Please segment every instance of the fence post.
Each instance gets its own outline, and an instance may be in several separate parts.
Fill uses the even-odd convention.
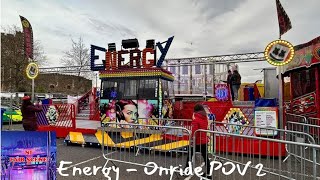
[[[75,109],[75,105],[73,104],[72,103],[70,109],[71,107],[71,113],[72,127],[74,130],[76,128],[76,124]]]
[[[317,176],[317,164],[316,159],[317,161],[316,157],[317,159],[316,154],[316,150],[313,146],[312,151],[313,149],[313,175],[314,173],[313,179],[316,180]]]

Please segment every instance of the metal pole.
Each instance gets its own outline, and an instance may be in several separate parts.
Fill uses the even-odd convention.
[[[190,76],[190,81],[189,79],[190,85],[189,83],[190,87],[190,94],[193,94],[193,75],[192,77],[193,73],[192,75],[193,71],[192,70],[193,66],[190,66],[189,74],[190,72],[189,76],[190,74],[189,78]]]
[[[34,102],[34,79],[32,79],[32,102]]]
[[[53,179],[53,177],[50,177],[51,171],[50,167],[51,157],[51,132],[47,132],[47,159],[46,163],[47,175],[48,179]]]
[[[10,97],[10,107],[11,113],[10,111],[9,125],[9,130],[12,130],[13,121],[12,123],[13,119],[12,121],[13,106],[13,94],[11,94]]]
[[[98,75],[98,73],[96,73],[96,89],[97,87]]]
[[[204,65],[204,89],[205,93],[204,91],[205,100],[206,102],[207,98],[207,67],[208,66]]]
[[[282,81],[282,66],[278,66],[278,77],[279,93],[279,119],[280,129],[284,129],[283,124],[283,89],[282,84],[283,86]],[[283,137],[283,133],[282,132],[280,136],[281,140]]]
[[[181,81],[180,74],[180,68],[182,67],[179,66],[177,67],[178,71],[177,69],[178,79],[178,94],[180,94],[180,85]],[[177,62],[180,64],[180,61]]]
[[[212,65],[211,69],[212,67],[212,86],[213,90],[212,93],[212,97],[215,97],[215,62],[213,62]]]

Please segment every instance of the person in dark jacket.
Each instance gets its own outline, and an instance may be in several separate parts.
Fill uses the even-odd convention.
[[[206,132],[199,132],[195,133],[195,131],[200,129],[205,130],[209,129],[208,128],[208,118],[204,108],[202,104],[196,104],[194,108],[194,111],[191,124],[192,126],[192,134],[191,138],[195,136],[195,144],[196,152],[201,152],[201,154],[204,159],[206,167],[206,173],[203,174],[203,176],[208,178],[211,179],[211,176],[207,176],[206,174],[210,173],[210,163],[207,152],[209,139]],[[191,158],[192,160],[193,152],[193,145],[192,143],[191,152]],[[189,157],[188,155],[187,162],[185,163],[187,163],[186,167],[188,167]]]
[[[239,100],[238,97],[238,92],[240,88],[241,82],[241,77],[238,71],[236,70],[233,71],[232,80],[232,87],[234,95],[234,100],[238,101]]]
[[[232,86],[233,82],[232,79],[233,81],[232,77],[233,75],[231,71],[232,70],[228,70],[228,72],[227,81],[222,81],[228,84],[229,89],[231,93],[232,102],[234,99],[234,94]]]
[[[23,100],[21,109],[22,117],[23,117],[22,120],[23,127],[25,131],[35,131],[38,129],[36,112],[41,112],[42,110],[42,109],[39,105],[38,107],[32,104],[30,96],[26,96],[21,100]]]

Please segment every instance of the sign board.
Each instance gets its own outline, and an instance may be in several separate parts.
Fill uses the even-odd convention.
[[[91,71],[98,71],[122,69],[135,68],[151,68],[155,67],[160,68],[162,65],[168,52],[170,46],[173,40],[174,36],[167,39],[167,41],[160,43],[161,42],[156,43],[156,46],[161,53],[161,54],[157,62],[156,60],[156,48],[146,48],[142,50],[139,50],[138,47],[133,48],[130,50],[126,50],[122,49],[118,51],[104,48],[99,46],[91,45]],[[96,60],[99,60],[99,55],[96,54],[96,51],[99,51],[105,53],[105,57],[102,60],[103,63],[99,65],[96,64]],[[129,55],[129,63],[127,64],[125,63],[125,59],[122,55]],[[147,60],[147,54],[153,55],[153,58]],[[163,47],[163,43],[166,45]]]
[[[32,62],[33,63],[29,63],[26,69],[26,74],[29,79],[35,79],[38,75],[39,73],[39,69],[37,64]]]
[[[274,136],[278,135],[278,131],[274,130],[277,129],[278,129],[278,109],[275,107],[259,107],[255,109],[254,127],[255,126],[260,127],[262,128],[255,128],[255,133],[256,135],[265,136]]]
[[[294,56],[294,49],[293,45],[289,42],[284,40],[276,40],[268,44],[265,50],[264,55],[266,59],[271,65],[278,66],[282,66],[287,64],[292,61],[292,60]]]
[[[227,84],[215,84],[214,91],[215,89],[215,98],[219,101],[228,101],[229,99],[229,88]]]

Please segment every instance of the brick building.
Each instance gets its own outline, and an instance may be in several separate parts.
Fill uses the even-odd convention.
[[[92,80],[87,79],[83,77],[73,76],[74,75],[53,74],[40,74],[35,81],[35,92],[44,93],[62,93],[71,95],[82,94],[88,92],[92,87]],[[31,80],[29,84],[31,88]]]
[[[23,32],[16,32],[13,34],[9,34],[1,33],[1,92],[32,92],[32,81],[27,78],[25,72],[28,62],[24,55],[23,44]],[[83,77],[74,76],[70,75],[54,74],[40,74],[35,81],[35,93],[60,93],[74,95],[78,94],[82,94],[88,91],[92,88],[92,81]]]

